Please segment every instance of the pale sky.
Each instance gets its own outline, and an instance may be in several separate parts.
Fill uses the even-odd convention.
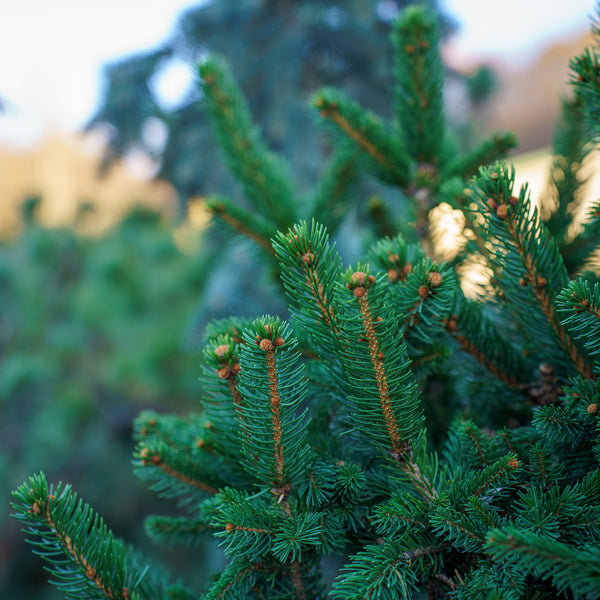
[[[183,0],[0,0],[0,96],[7,104],[5,113],[0,113],[0,144],[28,145],[35,142],[45,133],[54,129],[74,131],[81,127],[93,112],[100,88],[100,70],[103,62],[155,46],[168,35],[182,9],[195,3]],[[526,58],[548,38],[585,30],[594,11],[595,0],[440,0],[440,4],[463,25],[453,42],[456,51],[466,56],[481,55],[517,62]],[[186,82],[186,70],[180,68],[164,86],[165,94],[175,96]]]

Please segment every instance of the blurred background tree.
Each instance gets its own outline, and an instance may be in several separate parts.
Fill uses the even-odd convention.
[[[384,116],[390,116],[392,77],[390,23],[400,9],[411,2],[404,0],[352,0],[345,2],[326,0],[217,0],[191,8],[182,15],[171,37],[151,52],[128,57],[106,66],[104,92],[100,106],[88,125],[88,129],[103,128],[109,132],[109,141],[103,167],[107,169],[114,160],[136,147],[142,148],[158,161],[157,175],[175,185],[183,214],[188,199],[199,194],[216,193],[235,196],[234,180],[216,154],[217,146],[204,114],[197,108],[200,95],[189,67],[208,52],[224,55],[248,100],[256,123],[260,124],[265,141],[275,151],[284,155],[292,163],[301,193],[315,180],[322,166],[324,153],[323,138],[308,107],[309,96],[325,84],[341,88],[364,106]],[[161,96],[161,86],[169,76],[176,77],[182,77],[179,96],[167,102]],[[446,32],[453,27],[450,17],[442,17]],[[422,4],[437,10],[436,0],[422,0]]]

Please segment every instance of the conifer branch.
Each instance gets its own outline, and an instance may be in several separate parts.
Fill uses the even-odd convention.
[[[436,15],[422,6],[410,6],[394,23],[392,40],[394,44],[396,70],[395,117],[411,158],[417,163],[427,163],[438,168],[441,161],[446,133],[442,91],[444,80],[443,66],[438,48],[440,37]]]
[[[490,256],[492,261],[505,270],[508,264],[517,269],[516,259],[524,271],[519,283],[520,287],[530,290],[547,323],[564,349],[579,373],[589,378],[591,370],[585,358],[561,324],[554,312],[553,298],[567,284],[568,278],[564,264],[556,246],[535,210],[530,215],[530,202],[526,187],[522,188],[518,197],[513,195],[514,169],[510,171],[505,166],[500,164],[488,169],[481,169],[479,177],[474,180],[473,189],[476,193],[476,199],[479,209],[485,218],[485,232],[503,249],[504,253],[496,247]],[[509,274],[505,272],[501,277],[502,283],[517,300],[518,288],[510,278]]]
[[[597,598],[600,587],[600,553],[597,546],[588,545],[575,547],[531,532],[523,532],[511,527],[494,530],[488,534],[486,550],[496,559],[513,560],[524,570],[544,579],[550,579],[561,590],[571,589],[589,600]]]
[[[517,147],[518,143],[516,136],[511,133],[497,133],[490,138],[483,141],[479,145],[463,154],[456,157],[447,167],[449,174],[457,174],[467,180],[477,173],[479,168],[505,158],[509,151]]]
[[[55,489],[48,485],[44,474],[32,477],[14,492],[17,501],[12,504],[17,513],[13,515],[28,527],[27,532],[39,539],[29,541],[38,548],[37,552],[50,564],[49,571],[59,580],[54,582],[70,598],[94,598],[103,597],[112,600],[128,600],[136,597],[135,590],[142,577],[131,571],[124,544],[114,537],[102,520],[89,506],[78,499],[69,486],[58,485]]]
[[[290,183],[291,179],[283,160],[267,149],[258,132],[253,126],[248,106],[225,61],[219,57],[212,56],[199,66],[201,83],[213,122],[227,161],[230,168],[242,184],[247,197],[257,211],[277,227],[283,229],[289,227],[297,217],[294,195]]]
[[[386,373],[383,364],[383,353],[380,349],[376,335],[372,316],[368,301],[368,293],[358,298],[358,301],[368,344],[372,363],[374,368],[381,407],[385,420],[391,445],[390,452],[392,457],[397,459],[404,454],[406,447],[406,441],[401,440],[396,419],[391,407]]]
[[[218,493],[218,489],[196,478],[192,477],[185,472],[187,469],[176,468],[165,460],[159,449],[152,449],[147,445],[142,445],[139,450],[139,457],[141,466],[162,471],[166,475],[173,478],[186,485],[212,495]]]
[[[387,132],[383,121],[372,112],[363,110],[360,106],[350,100],[341,92],[331,89],[322,89],[313,99],[313,104],[319,111],[321,117],[329,122],[334,131],[338,134],[343,134],[342,138],[349,147],[354,148],[367,159],[367,163],[378,175],[384,181],[397,185],[402,188],[407,187],[410,182],[411,167],[400,140],[392,138]]]
[[[281,400],[279,393],[277,373],[275,363],[275,355],[274,344],[267,337],[260,341],[259,345],[266,353],[266,357],[269,381],[270,395],[270,402],[273,426],[273,438],[275,461],[277,470],[279,487],[283,487],[284,477],[284,460],[282,440],[282,427],[280,414]]]
[[[589,365],[570,336],[561,324],[554,312],[554,305],[548,291],[546,278],[541,275],[538,263],[528,249],[528,240],[524,237],[514,221],[512,211],[508,211],[506,217],[506,226],[524,263],[526,274],[525,285],[530,285],[540,307],[546,316],[557,337],[561,342],[580,374],[587,378],[591,377],[591,370]],[[505,203],[499,206],[507,206]]]
[[[213,215],[222,221],[233,230],[253,240],[270,254],[273,254],[273,249],[270,242],[270,238],[274,232],[271,226],[256,216],[223,198],[209,198],[206,202],[207,209],[211,211]]]
[[[517,379],[502,369],[480,348],[477,345],[466,333],[460,330],[457,322],[459,318],[454,314],[444,322],[446,330],[458,343],[461,349],[469,354],[492,374],[509,387],[519,389],[522,387]]]
[[[386,369],[385,355],[380,344],[379,337],[376,324],[383,322],[383,318],[379,315],[375,315],[369,294],[376,282],[376,277],[362,271],[354,271],[350,276],[346,285],[358,305],[362,321],[361,328],[363,336],[362,340],[367,343],[370,360],[373,370],[380,409],[387,435],[386,449],[392,459],[397,462],[400,467],[415,487],[415,489],[429,501],[435,498],[437,494],[434,488],[413,458],[411,438],[402,436],[398,412],[395,408],[389,383],[390,376]]]

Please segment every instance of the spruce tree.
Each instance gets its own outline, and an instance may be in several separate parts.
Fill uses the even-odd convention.
[[[209,200],[216,220],[255,241],[276,264],[289,299],[290,322],[268,315],[253,319],[232,318],[212,323],[207,330],[201,411],[185,417],[145,411],[135,422],[135,471],[154,491],[177,502],[181,515],[148,517],[145,529],[157,541],[197,545],[214,535],[230,561],[200,596],[152,566],[112,534],[99,516],[66,485],[50,485],[43,474],[35,475],[15,491],[14,512],[68,598],[344,599],[453,598],[462,600],[503,599],[600,598],[600,435],[599,407],[600,291],[591,260],[596,247],[599,205],[593,204],[579,236],[568,232],[582,183],[579,167],[597,140],[600,60],[592,48],[572,61],[575,100],[565,102],[565,115],[556,133],[552,207],[544,218],[525,187],[516,190],[514,168],[498,160],[515,143],[511,135],[498,135],[465,152],[459,149],[445,124],[442,98],[443,76],[436,19],[421,7],[404,10],[393,28],[397,82],[391,123],[365,110],[338,90],[321,90],[312,101],[339,149],[329,171],[308,200],[294,197],[286,166],[265,147],[222,60],[210,57],[200,68],[201,79],[228,163],[243,185],[248,203],[243,206],[224,199]],[[339,191],[355,169],[365,170],[395,189],[411,220],[394,218],[394,207],[379,205],[372,214],[387,234],[376,241],[363,261],[346,267],[330,238],[343,204]],[[462,245],[451,260],[439,262],[432,215],[445,204],[462,217]],[[489,277],[474,297],[467,297],[460,286],[465,265],[480,261]],[[331,581],[324,576],[337,556],[342,565]]]

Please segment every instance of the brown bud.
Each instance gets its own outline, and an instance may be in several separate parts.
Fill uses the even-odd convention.
[[[236,375],[241,371],[241,367],[239,363],[234,363],[231,367],[231,372],[235,375]]]
[[[375,282],[375,276],[371,275],[369,275],[368,277],[368,281],[371,285],[372,284]]]
[[[314,254],[310,252],[306,252],[302,257],[303,262],[310,265],[311,264],[314,262]]]
[[[217,376],[221,379],[226,379],[230,376],[230,371],[229,367],[225,366],[216,370]]]
[[[384,356],[383,352],[379,351],[381,352],[378,352],[377,357],[379,361],[383,361],[384,357]]]
[[[441,283],[443,279],[442,275],[438,272],[430,272],[428,275],[428,280],[430,284],[432,287],[436,287],[441,284]]]
[[[523,287],[527,286],[528,284],[528,282],[526,278],[522,277],[519,280],[519,285]]]
[[[159,454],[154,454],[152,457],[152,462],[154,465],[158,465],[162,462],[161,458]]]
[[[235,530],[235,526],[230,522],[228,522],[225,527],[226,531],[228,533],[234,530]]]
[[[284,339],[280,336],[279,336],[273,341],[273,345],[276,347],[279,347],[283,345],[285,343]]]
[[[493,198],[488,198],[487,201],[487,203],[490,209],[491,210],[495,211],[496,210],[498,206],[498,202]]]
[[[598,410],[598,406],[596,403],[592,403],[587,407],[587,411],[589,414],[593,414],[597,412]]]
[[[41,510],[37,501],[35,501],[32,506],[32,511],[36,514],[40,514],[41,512]]]
[[[377,316],[375,320],[377,322],[382,322],[383,320],[384,319],[380,316]]]
[[[399,273],[394,269],[389,269],[387,273],[388,279],[391,283],[397,281],[399,277]]]
[[[149,453],[149,449],[147,447],[143,447],[140,451],[140,457],[144,458],[148,457]]]
[[[127,587],[123,587],[122,590],[122,596],[124,600],[128,600],[130,599],[130,595],[129,591]]]
[[[515,196],[513,195],[509,198],[509,202],[511,206],[515,206],[517,204],[518,200],[519,199]]]
[[[408,44],[405,46],[405,50],[409,55],[414,53],[415,52],[415,48],[414,45],[410,44]]]
[[[94,579],[96,576],[96,570],[90,565],[88,565],[86,569],[86,576],[90,579]]]
[[[263,338],[259,343],[259,347],[264,351],[269,351],[273,350],[274,346],[272,341],[271,340],[267,338]]]
[[[413,266],[411,262],[406,262],[406,263],[403,269],[404,274],[407,275],[411,272]]]
[[[354,289],[353,293],[355,297],[359,299],[365,296],[366,291],[364,287],[358,287]]]
[[[514,469],[517,469],[519,466],[518,460],[514,458],[511,458],[508,462],[508,466],[509,466]]]
[[[508,205],[504,204],[502,204],[497,207],[496,211],[496,215],[501,219],[505,219],[507,214],[508,209]]]
[[[148,421],[148,425],[152,427],[156,426],[157,422],[155,418],[150,418]]]
[[[427,297],[429,294],[429,290],[427,286],[421,285],[418,289],[418,294],[422,297]]]
[[[458,327],[457,322],[457,315],[453,314],[447,322],[446,327],[448,331],[452,332],[456,331]]]
[[[204,443],[204,439],[200,438],[196,441],[196,447],[198,448],[202,448],[205,442]]]
[[[228,344],[220,344],[215,350],[215,354],[221,358],[228,352],[230,348]]]
[[[539,276],[538,278],[537,276],[537,284],[538,288],[542,288],[546,286],[547,284],[547,280],[543,276]]]
[[[366,274],[363,272],[359,271],[352,273],[351,279],[353,283],[356,283],[360,285],[364,285],[366,281]]]

